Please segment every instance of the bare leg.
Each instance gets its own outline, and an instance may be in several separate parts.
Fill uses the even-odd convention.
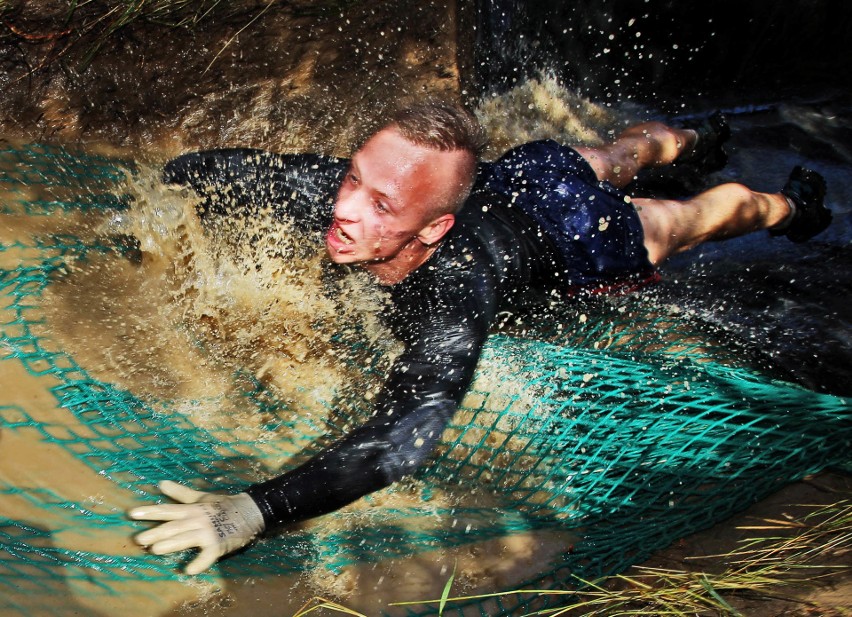
[[[694,130],[673,128],[659,122],[647,122],[627,128],[612,144],[595,148],[587,147],[575,147],[576,151],[591,165],[599,180],[605,180],[617,187],[623,187],[631,182],[641,168],[668,165],[675,161],[682,152],[689,152],[696,142],[697,136]]]
[[[659,199],[634,198],[633,202],[639,215],[645,235],[644,243],[652,263],[658,265],[671,255],[693,248],[703,242],[730,238],[777,225],[790,215],[791,209],[785,197],[781,193],[773,194],[755,192],[740,184],[729,183],[715,187],[690,199],[682,201]]]

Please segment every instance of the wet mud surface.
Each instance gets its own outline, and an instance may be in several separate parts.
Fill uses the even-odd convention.
[[[342,154],[388,109],[394,109],[400,98],[455,93],[460,89],[456,64],[456,27],[452,2],[426,3],[408,0],[383,7],[363,2],[290,2],[265,8],[266,2],[237,2],[246,9],[231,16],[214,13],[195,28],[174,28],[137,18],[101,41],[96,23],[111,16],[86,14],[84,5],[67,24],[67,3],[30,2],[30,10],[12,11],[3,17],[17,35],[5,30],[0,49],[0,89],[0,124],[6,132],[15,132],[34,140],[71,144],[101,142],[135,153],[154,151],[159,157],[189,150],[238,144],[277,150],[293,149]]]
[[[96,38],[66,34],[65,3],[38,2],[40,10],[2,16],[17,30],[0,38],[0,136],[109,151],[157,162],[189,150],[231,146],[250,146],[279,151],[309,151],[345,155],[398,101],[433,94],[461,98],[464,88],[459,71],[456,3],[404,0],[391,3],[285,3],[263,13],[259,4],[246,3],[246,12],[204,22],[195,31],[140,22],[129,25],[105,40],[91,61],[85,58]],[[780,101],[726,108],[733,128],[730,164],[711,181],[738,181],[765,191],[778,190],[792,166],[806,162],[826,176],[835,221],[829,231],[810,243],[797,246],[783,239],[746,238],[707,247],[668,263],[661,292],[678,298],[710,320],[726,324],[736,336],[759,339],[765,350],[796,381],[823,392],[852,396],[852,302],[852,100],[835,94],[801,101]],[[650,565],[689,567],[693,556],[720,554],[743,535],[736,527],[752,516],[780,518],[798,503],[833,503],[852,494],[848,472],[834,471],[792,486],[740,517],[682,542],[652,559]],[[750,599],[739,607],[746,615],[840,615],[842,607],[852,606],[852,581],[848,574],[817,592],[790,592],[801,600]],[[655,109],[630,106],[624,113],[637,117],[661,117]],[[709,100],[685,111],[696,115],[714,107]],[[847,564],[848,555],[837,555],[837,564]]]

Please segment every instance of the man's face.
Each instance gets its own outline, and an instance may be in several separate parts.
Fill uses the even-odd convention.
[[[369,269],[390,266],[420,248],[417,244],[427,237],[424,233],[436,217],[434,205],[455,195],[464,179],[463,170],[469,154],[459,151],[441,151],[417,145],[407,140],[391,126],[382,130],[369,139],[352,158],[350,167],[340,187],[334,210],[334,220],[326,235],[326,249],[335,263],[362,264]]]

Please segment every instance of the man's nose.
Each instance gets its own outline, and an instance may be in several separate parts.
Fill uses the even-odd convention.
[[[360,192],[356,191],[339,194],[334,207],[334,215],[335,219],[343,221],[357,221],[361,210],[364,199]]]

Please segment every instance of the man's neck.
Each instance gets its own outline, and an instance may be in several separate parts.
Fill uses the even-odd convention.
[[[439,246],[440,242],[433,245],[426,245],[415,237],[409,244],[390,260],[373,262],[369,262],[362,267],[375,276],[380,284],[388,286],[397,284],[426,262]]]

